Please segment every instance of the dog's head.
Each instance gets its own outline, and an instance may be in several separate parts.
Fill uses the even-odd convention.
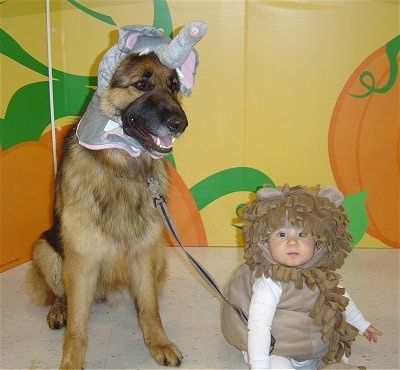
[[[206,33],[208,27],[202,22],[193,22],[184,26],[175,38],[171,39],[162,30],[149,26],[126,26],[121,28],[118,44],[108,50],[99,64],[98,88],[77,127],[76,134],[81,145],[91,150],[98,150],[114,148],[122,149],[135,158],[144,150],[148,152],[152,158],[160,158],[172,151],[173,140],[183,133],[188,124],[186,116],[178,100],[179,91],[189,97],[193,85],[198,63],[198,56],[194,46]]]
[[[183,133],[189,123],[178,99],[178,93],[181,92],[185,95],[190,95],[193,84],[198,62],[198,57],[194,46],[204,35],[207,28],[203,22],[192,22],[182,28],[178,35],[172,40],[162,31],[149,26],[128,26],[121,28],[119,42],[106,53],[99,66],[98,87],[97,93],[100,97],[100,110],[104,116],[121,123],[123,134],[131,138],[143,148],[156,157],[168,154],[172,149],[173,141]]]
[[[171,152],[174,140],[182,134],[188,125],[187,118],[178,100],[178,94],[180,90],[180,81],[176,70],[164,66],[153,52],[142,56],[135,54],[130,54],[121,62],[112,76],[108,86],[101,96],[101,112],[108,117],[121,117],[123,132],[138,141],[144,149],[155,155],[164,155]]]

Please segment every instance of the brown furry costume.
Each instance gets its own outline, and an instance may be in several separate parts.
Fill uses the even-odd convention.
[[[257,199],[243,210],[243,219],[246,223],[243,228],[245,245],[245,260],[251,271],[256,278],[261,276],[285,283],[293,281],[295,289],[303,289],[304,282],[311,291],[319,290],[309,315],[320,329],[322,342],[329,343],[328,349],[323,358],[323,363],[340,362],[343,355],[350,356],[352,343],[359,331],[346,321],[344,312],[349,300],[344,295],[344,289],[338,286],[340,276],[334,271],[343,265],[344,260],[351,251],[350,244],[352,238],[346,230],[348,219],[341,204],[343,197],[335,188],[311,188],[299,186],[293,187],[286,185],[277,189],[265,187],[257,191]],[[276,263],[270,255],[266,245],[267,236],[273,231],[282,227],[297,227],[303,229],[304,234],[310,234],[315,242],[315,253],[311,260],[303,266],[293,267],[284,266]],[[243,341],[238,345],[235,339],[231,341],[234,329],[228,328],[229,324],[224,317],[224,311],[230,310],[228,305],[224,305],[222,323],[224,334],[229,342],[243,350]],[[231,302],[243,307],[243,301],[248,300],[249,296],[245,299],[241,298],[236,303],[234,289],[230,288],[226,293]],[[252,278],[241,277],[247,287],[251,285]],[[248,313],[248,306],[243,308]],[[272,354],[280,354],[273,350]]]

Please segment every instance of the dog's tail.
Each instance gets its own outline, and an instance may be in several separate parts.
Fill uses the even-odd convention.
[[[55,296],[64,297],[64,290],[62,282],[62,258],[50,245],[45,239],[41,238],[34,244],[33,259],[26,275],[26,284],[28,293],[35,304],[45,305],[52,304],[55,300]]]

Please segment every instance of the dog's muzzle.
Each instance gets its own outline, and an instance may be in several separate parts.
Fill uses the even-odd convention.
[[[152,153],[161,154],[167,154],[172,151],[173,144],[174,140],[182,134],[188,125],[187,118],[176,97],[170,93],[167,89],[156,89],[142,95],[131,103],[122,111],[121,116],[122,125],[124,133],[135,139],[147,150]]]

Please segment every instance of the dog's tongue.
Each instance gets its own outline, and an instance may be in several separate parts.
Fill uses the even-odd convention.
[[[169,147],[173,145],[173,141],[171,137],[162,137],[164,138],[160,138],[161,144],[164,146]]]
[[[164,137],[157,137],[152,135],[152,137],[156,145],[159,146],[163,147],[168,148],[172,147],[173,143],[173,141],[172,137],[168,136]]]

